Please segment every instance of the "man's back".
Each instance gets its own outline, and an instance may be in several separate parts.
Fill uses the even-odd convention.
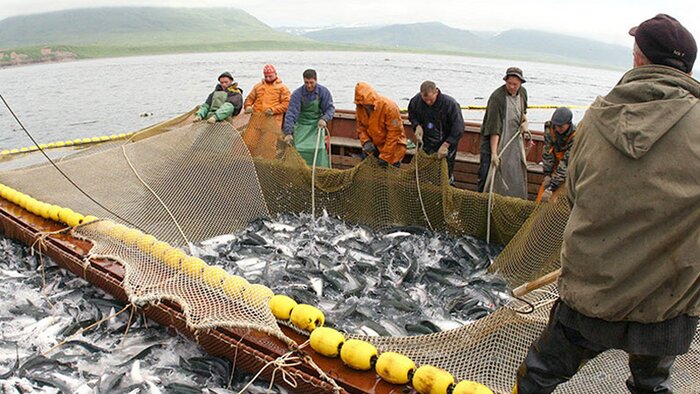
[[[629,71],[606,98],[598,98],[580,124],[569,168],[567,188],[573,208],[564,236],[562,255],[563,272],[559,283],[561,298],[569,305],[585,315],[612,321],[658,322],[683,314],[700,315],[700,263],[697,258],[700,240],[700,84],[689,76],[672,68],[660,66],[644,66]]]

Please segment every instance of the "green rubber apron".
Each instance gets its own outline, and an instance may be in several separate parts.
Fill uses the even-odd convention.
[[[301,111],[294,128],[294,143],[297,150],[305,160],[309,166],[313,165],[314,154],[318,140],[318,153],[316,161],[316,167],[329,167],[329,157],[325,145],[326,129],[320,130],[321,136],[319,142],[318,137],[319,130],[318,123],[322,115],[320,108],[320,98],[317,99],[306,103],[302,103]]]

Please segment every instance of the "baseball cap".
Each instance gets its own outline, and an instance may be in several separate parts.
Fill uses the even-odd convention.
[[[653,63],[673,67],[689,74],[692,70],[697,53],[697,47],[694,36],[674,18],[665,14],[659,14],[654,17],[643,22],[637,26],[630,29],[629,34],[635,37],[635,42],[643,54]]]

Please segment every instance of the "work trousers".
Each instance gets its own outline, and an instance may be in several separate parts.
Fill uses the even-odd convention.
[[[548,325],[542,334],[533,344],[527,354],[526,358],[519,368],[517,374],[517,388],[513,392],[519,394],[545,394],[553,392],[558,385],[571,379],[581,366],[587,361],[609,349],[586,339],[577,330],[567,327],[558,320],[556,315],[557,303],[552,310]],[[676,356],[654,355],[643,355],[629,354],[629,367],[632,375],[627,379],[626,384],[631,393],[672,393],[669,380],[670,370]]]

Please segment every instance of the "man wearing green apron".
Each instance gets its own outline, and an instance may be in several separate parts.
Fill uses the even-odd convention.
[[[316,153],[316,167],[330,167],[329,154],[326,148],[326,125],[333,117],[335,110],[332,95],[327,88],[317,83],[317,75],[315,70],[307,69],[303,74],[304,85],[298,88],[293,92],[285,118],[283,130],[285,135],[285,142],[294,146],[300,154],[310,166],[314,164],[314,156]]]

